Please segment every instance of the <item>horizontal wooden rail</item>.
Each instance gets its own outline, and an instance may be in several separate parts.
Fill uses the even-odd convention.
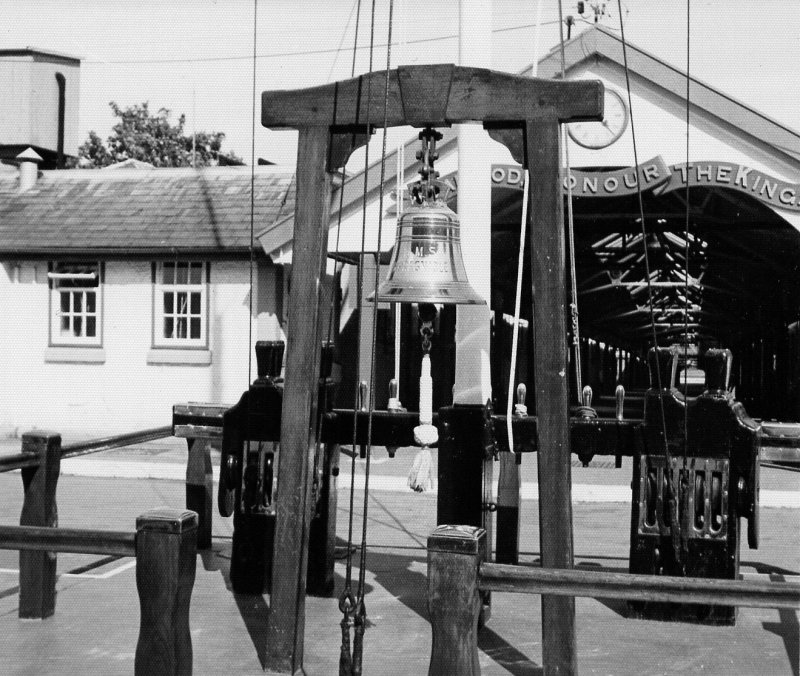
[[[90,554],[117,556],[136,556],[136,535],[132,532],[118,531],[70,529],[33,526],[0,526],[0,549]]]
[[[136,432],[110,436],[63,446],[61,457],[64,459],[113,449],[151,441],[172,436],[172,425],[148,429]]]
[[[591,571],[536,568],[490,563],[481,563],[478,586],[481,590],[537,594],[610,598],[643,601],[669,602],[712,605],[732,605],[746,607],[800,609],[800,584],[787,582],[769,582],[629,574]]]
[[[586,597],[725,606],[737,606],[797,610],[800,606],[800,584],[793,582],[761,582],[721,579],[675,577],[517,566],[487,562],[487,532],[482,528],[458,525],[439,525],[428,538],[428,607],[432,633],[432,643],[429,675],[454,674],[461,676],[479,676],[478,625],[486,591],[511,592],[569,597]],[[545,656],[545,673],[563,673],[549,666]],[[562,672],[566,674],[576,673],[571,669]]]
[[[135,432],[105,437],[67,445],[61,447],[61,459],[65,459],[151,441],[158,439],[172,436],[172,426],[164,426]],[[0,473],[28,467],[35,467],[39,465],[39,458],[36,454],[24,453],[20,453],[0,457]]]

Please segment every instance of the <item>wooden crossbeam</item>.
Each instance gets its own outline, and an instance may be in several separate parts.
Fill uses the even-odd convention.
[[[561,81],[530,78],[481,68],[461,67],[449,63],[423,66],[403,66],[389,72],[389,102],[386,126],[424,126],[445,127],[455,123],[474,121],[506,123],[537,118],[545,112],[553,115],[561,122],[602,119],[603,84],[598,81]],[[356,127],[367,124],[377,127],[383,126],[386,71],[376,71],[355,78],[301,90],[267,91],[262,94],[262,125],[269,128],[334,127]]]

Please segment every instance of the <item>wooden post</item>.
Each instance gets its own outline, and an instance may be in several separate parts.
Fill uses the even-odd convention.
[[[136,573],[137,589],[140,601],[140,629],[135,658],[135,676],[189,676],[192,672],[192,649],[189,622],[189,609],[196,568],[197,514],[189,511],[161,508],[148,511],[136,519]]]
[[[526,159],[530,174],[529,211],[531,215],[530,242],[532,266],[535,394],[538,441],[540,538],[541,566],[549,568],[573,568],[573,543],[571,497],[571,467],[568,398],[566,276],[562,188],[559,163],[559,120],[553,115],[526,121]],[[577,673],[575,634],[575,598],[542,595],[543,664],[545,676]]]
[[[39,456],[39,466],[21,469],[25,494],[20,520],[20,526],[57,527],[56,487],[60,471],[61,436],[55,433],[39,431],[22,434],[22,452]],[[29,619],[43,619],[54,614],[56,595],[55,589],[57,558],[56,552],[41,552],[21,550],[19,554],[19,583],[20,587],[19,606],[19,617]]]
[[[497,499],[495,560],[499,563],[510,564],[517,564],[519,560],[520,510],[520,500],[521,478],[517,454],[509,453],[500,453],[499,460],[500,465],[499,471]]]
[[[477,527],[444,525],[439,527],[428,537],[428,607],[432,633],[432,645],[429,675],[456,674],[460,676],[480,676],[477,636],[478,622],[482,604],[478,583],[480,566],[486,556],[487,539],[485,530]]]
[[[276,529],[273,556],[272,589],[266,636],[265,668],[291,674],[302,671],[305,613],[305,602],[311,493],[310,469],[314,451],[314,427],[317,406],[320,350],[318,292],[325,269],[329,217],[330,175],[326,171],[329,137],[328,126],[311,126],[300,129],[298,143],[297,188],[292,271],[288,315],[285,381],[282,409],[278,480],[280,494],[277,504]]]
[[[337,484],[334,472],[338,470],[339,447],[335,444],[324,444],[317,513],[311,523],[308,551],[309,562],[308,567],[307,593],[318,596],[332,596],[334,589],[335,546],[336,542]]]
[[[188,453],[186,477],[186,509],[197,513],[198,517],[197,544],[197,549],[207,549],[211,547],[212,541],[213,508],[213,478],[210,451],[210,440],[206,438],[187,438]]]

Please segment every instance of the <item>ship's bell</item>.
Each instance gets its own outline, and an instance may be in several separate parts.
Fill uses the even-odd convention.
[[[436,196],[410,204],[399,218],[395,243],[387,277],[377,291],[378,302],[449,304],[485,304],[485,299],[476,292],[468,282],[462,257],[460,237],[460,226],[457,214]]]

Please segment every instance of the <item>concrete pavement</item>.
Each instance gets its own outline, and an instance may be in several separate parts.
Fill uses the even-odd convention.
[[[22,622],[17,617],[17,553],[0,551],[0,672],[10,674],[132,674],[139,619],[134,560],[59,554],[59,591],[55,616],[44,621]],[[698,672],[723,675],[780,674],[798,675],[798,617],[790,611],[741,609],[736,628],[722,628],[626,619],[624,602],[577,599],[577,627],[580,674],[682,674]],[[369,500],[365,656],[365,675],[426,674],[431,641],[425,594],[427,536],[435,526],[435,495],[401,490],[414,451],[400,451],[394,460],[382,459],[376,448]],[[214,550],[200,554],[191,612],[195,675],[261,674],[269,597],[232,595],[228,578],[233,520],[214,516]],[[79,460],[65,461],[58,489],[60,527],[133,530],[136,515],[157,505],[184,506],[183,472],[175,480],[80,476],[68,468]],[[479,638],[482,674],[528,676],[541,673],[541,617],[539,600],[534,596],[494,593],[492,619]],[[630,507],[626,501],[574,502],[576,566],[593,570],[627,570]],[[763,579],[800,575],[800,509],[767,507],[762,510],[762,542],[760,550],[741,549],[743,575]],[[304,665],[308,674],[337,674],[341,618],[335,599],[308,598]],[[80,460],[133,465],[141,477],[186,460],[181,440],[171,440],[162,447],[112,452]],[[23,496],[19,473],[0,474],[0,523],[17,524]],[[572,469],[576,485],[617,488],[630,482],[630,468],[616,470],[601,466]],[[532,500],[522,501],[522,564],[538,562],[538,504]],[[798,474],[763,471],[765,490],[798,492]],[[347,534],[348,489],[340,487],[337,533],[342,543]],[[360,533],[364,491],[355,490],[355,532]],[[523,482],[535,481],[535,460],[524,459]],[[336,593],[343,588],[345,568],[341,560],[336,566]],[[349,458],[342,457],[342,485],[349,472]]]

